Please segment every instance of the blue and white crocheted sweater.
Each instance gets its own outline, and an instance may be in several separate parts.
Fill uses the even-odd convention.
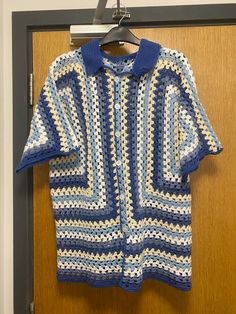
[[[57,248],[57,280],[62,281],[86,282],[95,287],[118,286],[129,291],[138,291],[144,279],[149,278],[156,279],[182,290],[191,290],[191,206],[190,173],[198,168],[200,160],[206,155],[220,153],[223,148],[199,100],[194,75],[188,59],[182,52],[162,46],[152,41],[142,38],[138,50],[128,55],[112,56],[100,49],[98,40],[94,39],[74,50],[58,56],[51,64],[34,110],[29,133],[21,159],[16,168],[17,172],[37,164],[48,161],[51,199],[55,217]]]

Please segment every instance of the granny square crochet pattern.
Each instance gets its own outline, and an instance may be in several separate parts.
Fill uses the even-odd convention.
[[[142,38],[137,52],[120,56],[111,56],[100,48],[98,39],[93,39],[74,50],[60,55],[51,63],[34,110],[29,133],[21,159],[16,168],[17,172],[37,164],[48,161],[50,189],[56,229],[57,251],[57,281],[85,282],[94,287],[118,286],[128,291],[138,291],[144,279],[152,278],[182,290],[191,290],[191,248],[192,242],[190,173],[198,168],[200,160],[208,154],[218,154],[223,148],[199,99],[192,69],[187,57],[180,51],[165,47],[155,42]]]

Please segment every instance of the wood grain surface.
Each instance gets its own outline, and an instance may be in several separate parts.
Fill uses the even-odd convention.
[[[156,313],[161,314],[196,314],[200,313],[229,314],[236,313],[235,285],[236,281],[236,178],[235,164],[236,152],[236,42],[236,26],[205,26],[199,27],[160,28],[131,29],[137,36],[158,42],[164,46],[182,51],[188,58],[192,66],[196,80],[199,97],[224,148],[223,152],[218,156],[211,155],[206,157],[201,161],[200,166],[191,176],[192,202],[192,291],[188,292],[180,291],[156,280],[149,279],[143,282],[141,290],[137,292],[127,292],[118,287],[95,288],[89,286],[85,283],[59,283],[56,279],[56,237],[52,205],[49,192],[48,163],[41,164],[34,167],[34,282],[35,306],[36,314],[61,314],[90,313],[115,314],[119,313],[138,314]],[[35,86],[35,103],[51,62],[60,54],[76,48],[69,45],[69,31],[43,31],[33,33],[33,63]],[[136,51],[139,47],[127,43],[121,48],[101,48],[113,55],[121,55]]]

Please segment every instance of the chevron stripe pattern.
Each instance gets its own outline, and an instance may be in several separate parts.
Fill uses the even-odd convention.
[[[191,290],[191,247],[192,243],[190,173],[198,168],[200,160],[206,155],[220,153],[223,148],[198,97],[195,79],[191,66],[186,56],[181,52],[141,38],[141,42],[138,52],[118,57],[110,56],[100,49],[96,39],[78,48],[58,56],[51,64],[34,110],[29,134],[16,172],[42,162],[49,161],[50,191],[55,219],[57,247],[57,280],[62,281],[85,282],[94,287],[118,286],[128,291],[138,291],[145,279],[155,279],[181,290]]]

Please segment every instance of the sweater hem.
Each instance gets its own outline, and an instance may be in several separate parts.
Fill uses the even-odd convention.
[[[182,167],[182,173],[183,177],[187,177],[189,173],[190,173],[198,169],[200,165],[200,161],[205,157],[208,155],[216,155],[223,151],[223,147],[221,146],[222,147],[218,147],[216,151],[204,150],[198,155],[195,159],[188,162],[183,166]]]
[[[139,285],[136,284],[136,287],[130,285],[125,283],[125,278],[123,277],[118,278],[120,279],[115,279],[99,281],[94,279],[90,279],[81,275],[81,276],[70,275],[64,274],[58,274],[57,272],[57,280],[60,282],[83,283],[93,288],[119,287],[129,292],[138,292],[142,287],[142,283],[147,280],[152,280],[161,282],[166,284],[169,286],[179,290],[185,291],[191,291],[191,281],[182,284],[158,274],[148,273],[144,273],[143,276],[143,280],[141,284]],[[124,280],[123,282],[121,281]]]
[[[35,165],[37,165],[45,162],[48,161],[53,158],[64,156],[66,156],[74,152],[78,151],[79,148],[75,148],[77,149],[73,149],[67,152],[56,151],[48,153],[48,154],[44,156],[44,155],[34,158],[30,161],[23,161],[23,160],[16,166],[15,171],[17,173],[24,169],[26,169]]]

